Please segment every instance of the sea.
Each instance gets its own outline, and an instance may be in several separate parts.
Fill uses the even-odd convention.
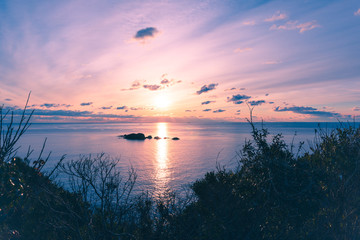
[[[239,167],[239,157],[245,141],[251,140],[251,127],[249,123],[240,123],[220,122],[203,124],[195,123],[163,123],[33,123],[19,141],[17,155],[21,157],[25,156],[29,148],[34,150],[30,156],[33,160],[37,159],[45,139],[46,145],[42,155],[44,159],[51,151],[50,157],[43,171],[51,171],[65,153],[65,162],[78,159],[82,156],[95,156],[104,152],[113,159],[118,159],[117,168],[126,178],[129,169],[134,168],[137,174],[137,178],[135,186],[136,191],[146,191],[160,194],[168,189],[179,191],[189,186],[195,181],[202,178],[207,172],[214,171],[218,168],[234,169]],[[309,150],[314,143],[315,129],[321,128],[325,131],[330,131],[339,125],[339,123],[289,122],[271,122],[269,123],[256,123],[257,128],[267,128],[271,136],[280,133],[288,144],[293,143],[296,149],[300,142],[304,142],[302,153]],[[147,136],[158,136],[162,139],[127,140],[118,136],[131,133],[143,133]],[[176,136],[181,140],[171,140]]]

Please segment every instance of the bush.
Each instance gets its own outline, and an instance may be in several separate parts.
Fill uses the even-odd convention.
[[[282,135],[276,135],[268,142],[268,132],[264,129],[260,130],[253,128],[253,140],[246,142],[241,152],[240,163],[241,167],[236,172],[220,169],[216,172],[207,173],[204,179],[198,180],[192,187],[199,200],[193,205],[201,220],[198,227],[205,239],[360,239],[359,219],[360,201],[360,170],[359,166],[360,156],[360,129],[349,126],[338,128],[328,133],[320,129],[317,138],[317,142],[310,152],[300,156],[292,151],[293,147],[286,144],[282,139]]]

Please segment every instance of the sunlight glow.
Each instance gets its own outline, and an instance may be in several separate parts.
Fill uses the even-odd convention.
[[[169,107],[171,102],[170,101],[168,97],[166,95],[162,94],[158,94],[155,98],[154,104],[156,108],[164,109],[165,108]]]

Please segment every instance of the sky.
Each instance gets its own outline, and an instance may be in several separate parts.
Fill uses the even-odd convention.
[[[181,122],[202,121],[245,121],[252,107],[254,120],[276,121],[347,121],[360,116],[360,2],[356,0],[290,0],[186,0],[182,1],[162,0],[135,0],[131,1],[115,0],[0,0],[0,105],[19,114],[30,92],[29,109],[35,109],[33,121],[40,122],[146,122],[177,121]]]

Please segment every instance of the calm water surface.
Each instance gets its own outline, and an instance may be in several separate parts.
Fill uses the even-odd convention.
[[[237,153],[241,148],[246,139],[250,139],[250,126],[246,123],[225,123],[199,124],[169,123],[121,123],[117,124],[33,124],[20,141],[21,148],[18,152],[18,156],[24,156],[29,145],[35,150],[31,157],[35,160],[46,137],[47,141],[45,154],[52,150],[51,157],[47,166],[49,168],[53,167],[63,154],[67,155],[65,160],[76,159],[81,155],[96,154],[103,152],[110,155],[114,158],[121,158],[118,167],[125,175],[130,166],[134,167],[138,175],[137,189],[161,192],[167,188],[178,189],[200,178],[207,172],[216,169],[217,164],[230,168],[237,167]],[[265,123],[271,134],[282,133],[286,142],[291,142],[296,132],[295,142],[313,140],[314,136],[314,130],[319,125],[316,123]],[[120,138],[116,136],[135,132],[136,133],[142,132],[146,135],[158,136],[162,138],[167,137],[180,137],[179,142],[168,139],[137,141],[131,141]],[[331,129],[337,125],[333,123],[322,123],[321,126]]]

